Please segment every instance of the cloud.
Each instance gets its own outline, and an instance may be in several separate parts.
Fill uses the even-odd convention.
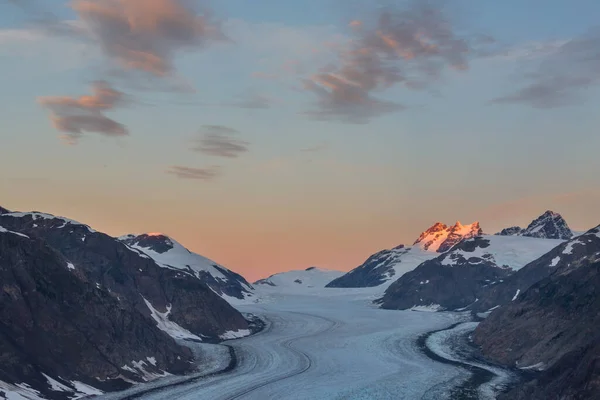
[[[192,150],[213,156],[229,158],[235,158],[248,151],[248,147],[249,143],[233,137],[239,133],[234,129],[218,125],[204,125],[200,132],[200,137],[194,140],[194,144]]]
[[[202,168],[196,168],[181,166],[171,166],[167,169],[166,173],[176,176],[177,178],[184,179],[211,181],[221,176],[221,171],[219,166],[213,166]]]
[[[182,0],[73,0],[72,6],[86,30],[88,36],[97,42],[106,56],[124,69],[142,71],[158,77],[163,77],[172,74],[174,69],[174,55],[181,50],[200,48],[213,41],[218,41],[226,39],[219,25],[213,21],[208,13],[200,15]]]
[[[402,9],[387,8],[380,12],[377,20],[371,24],[366,21],[351,23],[354,37],[349,46],[340,53],[338,65],[320,72],[303,81],[305,89],[317,96],[317,106],[306,114],[318,119],[333,119],[356,123],[364,123],[375,117],[388,113],[403,110],[405,106],[374,97],[374,92],[381,91],[400,84],[409,89],[422,89],[439,80],[444,69],[466,70],[468,66],[468,56],[477,40],[459,36],[450,22],[445,16],[441,7],[436,7],[433,1],[412,1],[408,8]]]
[[[129,134],[125,126],[107,117],[104,113],[126,103],[125,97],[123,93],[111,87],[107,82],[97,81],[92,84],[92,94],[76,98],[61,96],[39,97],[38,102],[50,111],[50,120],[56,129],[66,134],[60,137],[70,144],[76,144],[81,136],[86,132],[93,132],[108,136],[124,136]]]
[[[563,43],[544,56],[533,72],[524,73],[524,78],[528,83],[513,93],[495,98],[491,103],[503,104],[519,103],[542,109],[561,107],[578,103],[584,99],[583,92],[591,87],[600,83],[600,29],[589,32],[582,36]]]

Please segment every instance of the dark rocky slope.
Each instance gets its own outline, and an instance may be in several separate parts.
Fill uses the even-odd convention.
[[[84,275],[69,265],[69,261],[42,240],[34,237],[29,237],[0,228],[0,380],[6,384],[26,384],[46,398],[67,399],[77,392],[76,382],[81,382],[107,391],[129,386],[131,382],[139,382],[161,374],[165,371],[176,374],[187,372],[191,367],[192,355],[189,349],[177,345],[173,339],[156,327],[155,321],[141,314],[104,289],[84,281]],[[52,390],[53,385],[42,373],[55,380],[54,386],[63,385],[61,390]]]
[[[168,313],[168,319],[195,334],[215,338],[227,331],[235,331],[248,328],[247,322],[238,311],[217,295],[201,281],[181,271],[160,267],[148,256],[107,235],[93,230],[87,226],[67,219],[39,213],[9,213],[0,215],[0,226],[32,236],[43,238],[49,245],[61,253],[90,284],[107,289],[120,302],[127,303],[148,317],[152,314],[147,302],[160,313]]]
[[[389,287],[382,298],[377,301],[384,309],[408,309],[416,306],[433,307],[452,310],[465,307],[475,302],[487,285],[491,282],[498,281],[508,276],[513,271],[509,268],[497,265],[493,257],[469,255],[479,249],[486,249],[489,245],[490,240],[482,237],[476,237],[459,243],[450,252],[431,260],[425,261],[414,270],[405,274]]]
[[[473,337],[485,355],[498,362],[522,368],[530,367],[543,370],[535,380],[525,383],[508,394],[506,398],[551,399],[583,399],[594,398],[600,391],[600,344],[600,252],[593,247],[580,244],[579,247],[587,249],[588,253],[554,268],[549,276],[534,284],[510,303],[494,311],[477,328]],[[579,238],[580,243],[594,242],[591,236],[600,237],[600,227]],[[573,251],[577,248],[577,244],[570,244]]]

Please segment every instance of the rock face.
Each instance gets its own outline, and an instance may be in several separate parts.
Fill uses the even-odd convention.
[[[384,309],[407,309],[423,307],[427,307],[433,310],[456,309],[468,306],[476,301],[479,292],[490,282],[497,281],[509,275],[511,271],[509,268],[497,266],[490,257],[484,255],[480,257],[472,256],[466,256],[462,254],[474,253],[476,249],[489,247],[489,240],[479,237],[459,243],[451,252],[422,263],[414,270],[406,273],[391,285],[386,291],[383,298],[377,301]]]
[[[453,310],[479,304],[479,300],[495,285],[501,283],[517,270],[521,268],[528,262],[542,255],[561,242],[544,239],[504,237],[485,235],[464,240],[447,252],[421,264],[414,270],[403,275],[387,289],[382,299],[377,301],[383,308],[398,309],[423,308]]]
[[[577,400],[584,399],[595,400],[600,399],[600,372],[598,366],[600,362],[600,339],[597,338],[587,345],[564,355],[552,366],[541,373],[533,380],[525,382],[510,391],[499,396],[498,400],[543,400],[552,399]]]
[[[139,250],[153,259],[159,266],[180,271],[196,278],[208,285],[217,294],[243,299],[247,297],[252,297],[252,286],[240,275],[233,272],[209,259],[195,253],[191,252],[173,239],[164,235],[153,233],[155,234],[129,235],[123,236],[118,239],[135,249]]]
[[[555,255],[551,274],[533,285],[509,303],[492,312],[477,328],[473,337],[485,355],[498,362],[519,367],[543,370],[538,379],[527,383],[516,389],[505,398],[519,398],[542,399],[549,398],[572,399],[595,398],[600,392],[600,371],[598,367],[600,358],[600,290],[600,251],[597,247],[600,243],[600,226],[560,247],[560,255]]]
[[[594,229],[567,242],[548,241],[557,244],[554,248],[532,261],[509,277],[490,286],[488,290],[479,297],[479,301],[468,308],[476,312],[484,312],[498,306],[511,303],[520,294],[526,291],[529,287],[552,274],[557,269],[579,262],[590,254],[600,251],[600,240]],[[523,238],[520,240],[537,240]],[[544,238],[544,242],[549,240]]]
[[[501,231],[502,232],[496,233],[496,235],[505,236],[517,236],[521,234],[523,230],[521,227],[517,226],[513,226],[513,227],[506,228]]]
[[[0,206],[0,214],[9,213],[10,211]]]
[[[178,345],[172,338],[157,328],[155,322],[120,300],[107,290],[85,281],[85,276],[62,255],[41,239],[12,231],[2,227],[0,234],[0,390],[12,387],[18,391],[53,399],[68,399],[77,394],[99,392],[85,385],[106,390],[113,390],[129,386],[131,382],[140,382],[161,376],[166,372],[177,374],[191,370],[192,355],[189,349]]]
[[[512,227],[504,229],[497,235],[510,236],[521,236],[541,238],[567,240],[573,237],[573,233],[561,215],[552,211],[547,211],[536,219],[531,222],[527,228],[523,229],[519,227]]]
[[[174,323],[169,332],[180,330],[179,334],[186,331],[194,335],[217,339],[221,335],[229,331],[236,331],[248,328],[247,322],[240,313],[217,295],[200,280],[183,271],[161,267],[147,255],[105,234],[95,231],[87,226],[71,220],[40,213],[9,213],[0,215],[0,226],[32,236],[43,238],[48,244],[59,252],[89,283],[108,290],[119,302],[133,307],[145,315],[154,317],[164,328],[165,320]]]
[[[438,222],[421,234],[418,239],[414,242],[413,246],[418,246],[425,250],[442,253],[447,251],[463,239],[466,239],[481,235],[483,233],[478,222],[468,225],[462,225],[458,220],[454,226],[450,227]]]

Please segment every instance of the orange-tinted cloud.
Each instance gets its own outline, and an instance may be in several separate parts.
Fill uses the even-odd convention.
[[[214,23],[207,14],[199,15],[183,1],[177,0],[73,0],[72,6],[92,38],[97,41],[105,55],[125,69],[143,71],[161,77],[171,74],[174,68],[173,61],[176,52],[184,49],[201,47],[211,41],[224,39],[225,37],[218,24]]]
[[[181,166],[170,166],[166,172],[177,177],[178,178],[183,179],[198,180],[209,181],[213,180],[217,178],[221,175],[221,171],[219,166],[213,166],[202,168],[196,168]]]
[[[54,127],[58,130],[66,134],[60,137],[68,144],[77,144],[79,138],[86,132],[99,133],[108,136],[123,136],[129,134],[125,126],[107,117],[104,113],[111,110],[125,102],[124,94],[116,90],[103,80],[92,83],[92,94],[76,98],[61,96],[42,97],[38,99],[39,103],[50,111],[50,119]]]
[[[362,29],[353,29],[356,35],[349,48],[340,54],[340,64],[331,70],[313,75],[310,79],[304,81],[304,87],[318,96],[317,107],[307,114],[320,119],[339,119],[349,122],[366,122],[371,118],[385,113],[403,110],[402,106],[373,96],[374,92],[400,84],[411,89],[420,89],[437,80],[446,67],[463,70],[468,66],[467,56],[472,49],[469,40],[458,35],[441,8],[434,7],[430,1],[415,1],[409,8],[402,10],[388,8],[381,12],[376,22],[371,26],[364,22],[353,22],[350,27]]]

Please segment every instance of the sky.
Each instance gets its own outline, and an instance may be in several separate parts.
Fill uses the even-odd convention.
[[[316,266],[347,271],[361,264],[371,253],[400,244],[410,244],[436,220],[447,224],[479,222],[488,234],[512,225],[525,225],[548,209],[561,213],[573,230],[584,230],[600,224],[600,137],[599,133],[600,77],[600,2],[593,0],[449,0],[445,1],[355,0],[212,0],[0,0],[0,205],[13,210],[36,210],[69,217],[109,234],[164,232],[191,249],[253,280],[281,271]]]

